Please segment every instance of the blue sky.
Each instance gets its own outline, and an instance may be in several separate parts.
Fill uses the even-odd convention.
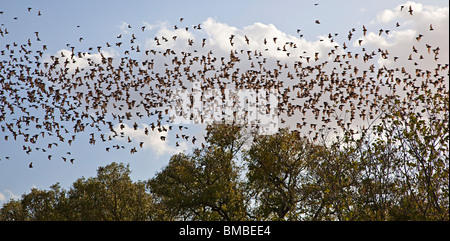
[[[209,19],[214,26],[221,24],[244,31],[257,23],[262,23],[264,28],[272,24],[278,31],[287,35],[298,36],[297,29],[301,29],[305,39],[313,43],[321,36],[339,32],[337,39],[344,40],[349,30],[354,27],[360,29],[362,25],[366,25],[375,33],[381,28],[394,28],[395,21],[403,21],[408,28],[415,29],[429,25],[424,14],[423,21],[408,25],[408,20],[397,16],[391,16],[386,10],[394,11],[401,4],[412,4],[406,1],[381,0],[377,1],[326,1],[322,0],[312,1],[270,1],[266,0],[254,1],[177,1],[54,1],[25,1],[1,0],[0,10],[4,12],[0,16],[1,30],[7,28],[10,33],[6,38],[0,38],[0,49],[4,49],[7,43],[24,42],[29,38],[33,38],[35,30],[39,32],[39,37],[48,47],[46,54],[50,55],[74,45],[80,50],[100,45],[104,46],[106,42],[114,42],[117,35],[134,33],[138,34],[143,46],[163,28],[170,30],[173,25],[192,27]],[[133,180],[148,180],[167,163],[174,150],[170,147],[156,144],[151,148],[145,148],[132,155],[127,151],[105,151],[106,145],[101,143],[94,146],[88,143],[89,135],[82,133],[71,146],[62,143],[59,147],[51,151],[56,158],[49,161],[44,153],[27,155],[22,149],[23,141],[4,141],[4,134],[0,133],[0,204],[11,198],[15,198],[27,192],[33,187],[45,189],[59,181],[66,190],[78,178],[95,176],[97,168],[113,161],[118,162],[129,163]],[[448,20],[448,1],[444,0],[415,1],[422,6],[435,6],[422,10],[432,13],[441,9],[447,9],[442,15]],[[58,156],[68,156],[75,159],[74,164],[62,161]],[[448,25],[446,25],[442,42],[448,44]],[[140,26],[154,26],[154,29],[141,33]],[[202,128],[193,126],[192,134],[202,133]],[[173,145],[176,140],[170,133],[167,142]],[[386,38],[394,47],[398,39]],[[27,168],[30,161],[34,163],[34,168]],[[442,61],[448,61],[448,53]],[[215,32],[211,31],[208,36],[214,36]],[[320,20],[320,25],[315,24],[315,20]],[[372,39],[372,44],[376,45],[376,39]],[[39,10],[43,16],[36,16]],[[179,22],[180,17],[184,18],[183,23]],[[434,26],[440,26],[438,21]],[[186,145],[187,151],[191,145]],[[128,30],[127,25],[133,26]],[[83,41],[78,41],[81,36]]]

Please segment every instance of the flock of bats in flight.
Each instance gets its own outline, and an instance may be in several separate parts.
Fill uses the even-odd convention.
[[[448,95],[448,87],[445,82],[448,75],[448,63],[437,63],[435,69],[422,69],[420,61],[427,55],[438,61],[440,46],[432,46],[420,40],[426,33],[419,33],[407,58],[416,71],[411,72],[408,67],[401,66],[390,69],[377,66],[375,57],[397,61],[405,56],[393,56],[386,50],[379,49],[370,51],[363,46],[363,38],[358,40],[359,52],[351,52],[345,42],[342,46],[333,40],[338,34],[329,34],[327,39],[319,40],[333,44],[326,56],[320,52],[309,53],[307,49],[298,51],[297,43],[284,41],[279,36],[266,36],[258,46],[267,46],[266,50],[250,49],[253,40],[246,35],[242,36],[234,35],[229,36],[230,51],[226,55],[218,56],[211,50],[206,50],[209,41],[205,37],[197,43],[195,39],[189,39],[182,51],[163,47],[167,42],[185,41],[175,36],[155,36],[153,49],[148,49],[138,44],[137,33],[119,35],[105,44],[79,51],[74,46],[67,44],[69,50],[47,57],[47,45],[40,39],[39,32],[35,32],[27,41],[6,43],[4,39],[11,34],[4,23],[0,29],[1,56],[0,69],[0,125],[2,136],[1,142],[24,139],[23,149],[29,156],[33,152],[43,152],[48,160],[52,160],[52,149],[63,143],[72,144],[78,134],[90,130],[88,143],[107,142],[122,137],[132,143],[132,138],[126,136],[124,129],[128,127],[143,133],[176,131],[177,147],[182,140],[195,143],[197,137],[182,133],[189,125],[171,124],[167,117],[169,110],[176,107],[171,105],[171,93],[176,89],[188,89],[193,82],[200,82],[201,90],[216,89],[227,89],[263,91],[276,90],[278,95],[277,110],[280,123],[289,126],[292,130],[309,134],[312,140],[317,141],[333,131],[353,131],[352,122],[373,123],[383,111],[395,108],[414,109],[419,104],[413,97],[430,89],[438,93]],[[184,19],[180,18],[172,30],[202,31],[201,24],[181,28]],[[350,42],[359,30],[365,37],[368,29],[364,26],[350,30],[346,39]],[[115,58],[108,56],[104,50],[109,48],[123,50],[123,57]],[[387,96],[404,95],[403,102],[393,105]],[[145,142],[140,142],[130,148],[131,155],[144,146]],[[106,151],[117,149],[126,149],[124,145],[115,144],[106,147]],[[407,11],[412,17],[415,13],[411,6],[401,6],[400,11]],[[278,51],[286,56],[278,59],[265,52]],[[72,153],[68,152],[61,159],[73,163]],[[28,7],[28,14],[42,16],[41,12]],[[379,29],[378,35],[389,34],[390,30]],[[202,102],[211,102],[221,97],[214,96]],[[7,160],[12,158],[2,153],[0,159]],[[142,26],[137,32],[144,33],[147,26]],[[139,123],[151,122],[141,129]],[[234,118],[246,114],[234,112]],[[161,141],[165,141],[166,134],[161,133]],[[298,28],[299,39],[304,36]],[[128,25],[126,30],[133,31],[132,26]],[[76,41],[83,42],[85,38],[81,37]],[[235,46],[250,46],[239,49]],[[20,21],[19,17],[14,17],[14,21]],[[84,61],[85,66],[76,65]],[[431,24],[429,31],[435,31]],[[0,10],[0,18],[5,13]],[[321,24],[319,20],[315,20],[315,24]],[[395,29],[401,25],[396,22]],[[33,161],[28,166],[33,168]]]

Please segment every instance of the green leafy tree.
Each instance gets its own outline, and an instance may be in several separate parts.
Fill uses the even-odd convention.
[[[68,193],[68,197],[69,201],[68,206],[73,210],[71,219],[78,220],[94,220],[117,221],[148,220],[154,219],[152,209],[152,199],[150,194],[146,193],[145,188],[145,184],[141,182],[133,183],[129,175],[130,171],[128,165],[113,163],[104,167],[100,167],[97,172],[97,176],[93,178],[81,178],[76,181],[71,189]]]
[[[312,180],[311,173],[309,169],[310,163],[314,161],[316,148],[309,142],[305,139],[299,137],[299,133],[293,132],[283,129],[279,133],[272,135],[261,135],[255,136],[252,145],[246,153],[244,159],[248,167],[247,177],[249,193],[252,197],[256,205],[254,209],[255,215],[257,219],[266,220],[298,220],[310,211],[302,204],[309,196],[308,186]]]
[[[86,179],[83,177],[74,182],[72,186],[68,191],[62,190],[58,184],[53,185],[49,191],[44,190],[32,189],[30,193],[22,196],[22,200],[13,200],[3,205],[3,207],[0,211],[0,220],[25,220],[46,221],[50,220],[103,221],[153,220],[162,220],[163,218],[155,208],[152,197],[146,190],[145,183],[141,182],[134,183],[130,178],[130,171],[128,165],[120,164],[114,162],[106,166],[99,168],[96,177]]]
[[[0,220],[5,221],[23,221],[27,220],[27,218],[26,211],[23,209],[21,201],[15,200],[11,200],[6,203],[2,205],[4,206],[0,209]]]
[[[166,215],[174,219],[211,220],[241,220],[246,219],[244,194],[241,187],[239,177],[239,169],[235,162],[238,154],[244,143],[240,127],[236,125],[216,125],[208,127],[206,139],[207,144],[203,150],[195,149],[192,155],[181,154],[173,155],[167,166],[153,178],[148,181],[151,192],[156,196],[159,203],[169,213]]]
[[[377,134],[384,137],[377,140],[385,146],[396,149],[396,160],[393,164],[398,176],[396,181],[398,196],[394,203],[395,207],[391,208],[389,219],[412,220],[449,220],[449,214],[449,153],[449,100],[448,93],[434,92],[427,90],[420,94],[411,93],[408,97],[408,101],[403,101],[397,96],[389,98],[392,108],[388,111],[380,124],[376,127]]]
[[[38,221],[64,220],[65,210],[61,210],[61,204],[65,203],[65,192],[60,188],[59,184],[51,185],[51,189],[47,191],[33,188],[30,193],[22,195],[21,201],[13,200],[5,204],[4,205],[0,212],[0,220],[19,221],[31,221],[29,220]]]

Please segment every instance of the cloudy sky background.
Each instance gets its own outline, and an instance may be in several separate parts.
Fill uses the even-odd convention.
[[[228,55],[230,50],[229,35],[235,34],[234,48],[263,52],[264,56],[274,60],[279,59],[289,63],[294,59],[275,49],[281,45],[273,43],[271,39],[276,36],[278,43],[293,42],[299,48],[291,50],[293,56],[305,55],[314,57],[314,53],[319,53],[320,61],[326,60],[327,53],[337,45],[342,46],[345,42],[350,51],[357,51],[362,47],[388,49],[392,56],[400,56],[398,61],[377,59],[376,64],[390,68],[405,66],[413,71],[414,67],[407,59],[412,52],[411,46],[415,45],[419,53],[426,53],[425,43],[440,48],[438,63],[449,63],[449,2],[444,0],[417,1],[413,2],[384,0],[376,1],[171,1],[45,1],[41,2],[4,0],[0,8],[0,24],[11,33],[0,41],[1,49],[6,43],[24,42],[38,31],[40,38],[47,46],[46,56],[70,52],[70,45],[79,50],[115,42],[121,33],[126,40],[134,34],[139,45],[144,49],[173,49],[178,52],[192,50],[187,44],[188,39],[192,39],[200,54],[212,50],[216,56]],[[138,132],[128,125],[122,130],[137,143],[143,142],[143,148],[133,155],[126,151],[104,151],[109,145],[99,143],[94,146],[88,143],[89,133],[82,133],[70,147],[63,144],[52,152],[55,158],[49,161],[46,155],[28,155],[22,151],[23,141],[4,141],[2,133],[0,143],[0,204],[12,198],[16,199],[33,187],[45,189],[59,181],[66,190],[78,178],[95,176],[97,168],[113,161],[129,163],[133,180],[147,180],[166,165],[171,155],[192,148],[191,143],[181,143],[177,148],[174,134],[168,133],[164,143],[160,138],[161,133],[153,132],[146,136],[142,130],[149,125],[140,122]],[[125,56],[121,48],[114,46],[101,51],[103,55],[118,58]],[[435,69],[434,55],[423,54],[425,59],[420,62],[422,67]],[[164,36],[170,39],[175,34],[178,41],[169,41],[161,46],[156,45],[154,38]],[[65,155],[68,150],[76,161],[72,164],[55,157]],[[203,135],[202,126],[194,126],[189,135]],[[86,66],[88,62],[79,60],[73,68]],[[356,29],[351,41],[346,38],[352,28]],[[330,34],[338,33],[333,42],[327,41]],[[411,17],[406,9],[411,5],[415,14]],[[92,53],[91,58],[100,60],[100,53]],[[363,24],[368,30],[366,36],[361,35]],[[390,34],[379,34],[379,29],[390,30]],[[416,37],[423,32],[424,38],[418,43]],[[192,28],[199,24],[203,27],[200,32]],[[203,38],[207,38],[205,48],[200,47]],[[34,168],[27,168],[30,161],[34,162]],[[245,35],[251,40],[248,46],[245,41]],[[268,38],[268,45],[263,44],[263,38]],[[43,16],[36,17],[39,10]],[[428,31],[431,23],[434,30]],[[118,145],[126,143],[124,138]],[[401,4],[406,7],[400,12]],[[145,31],[141,31],[142,26],[146,26]],[[180,28],[174,30],[174,24]],[[360,47],[358,40],[363,40]],[[11,156],[8,161],[4,156]]]

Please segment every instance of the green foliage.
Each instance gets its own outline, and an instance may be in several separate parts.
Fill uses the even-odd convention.
[[[315,160],[314,157],[315,147],[309,143],[304,139],[299,138],[298,133],[281,130],[278,134],[270,136],[256,136],[252,145],[246,153],[245,160],[248,166],[248,174],[247,172],[249,192],[258,206],[255,210],[255,215],[260,219],[272,219],[276,220],[289,219],[297,219],[302,212],[302,207],[297,205],[305,198],[305,186],[309,185],[311,181],[311,177],[307,171],[308,165]]]
[[[134,184],[129,177],[130,172],[129,167],[122,164],[113,163],[105,167],[100,167],[97,172],[97,177],[86,179],[82,178],[77,180],[73,185],[73,187],[68,193],[68,197],[70,201],[68,204],[69,208],[74,211],[70,219],[79,220],[107,220],[111,221],[126,220],[145,220],[153,217],[149,216],[148,209],[151,205],[152,200],[150,195],[145,192],[145,184],[140,182]]]
[[[242,146],[242,141],[239,131],[239,127],[224,125],[222,126],[217,126],[210,130],[208,138],[209,145],[202,150],[196,149],[192,155],[178,154],[172,157],[167,167],[148,182],[151,192],[158,197],[159,204],[163,206],[167,211],[169,216],[175,219],[212,220],[240,220],[245,219],[243,193],[239,186],[238,173],[238,168],[235,163],[237,153]]]
[[[29,220],[44,221],[53,220],[78,221],[100,220],[104,221],[149,220],[157,219],[158,212],[154,209],[151,195],[145,191],[145,184],[141,182],[133,183],[129,176],[130,172],[129,167],[114,162],[107,166],[99,168],[96,177],[86,179],[84,178],[79,178],[68,191],[62,190],[58,184],[52,186],[50,191],[32,189],[30,193],[22,196],[22,200],[14,200],[6,203],[0,211],[0,220],[13,220],[24,221]]]

